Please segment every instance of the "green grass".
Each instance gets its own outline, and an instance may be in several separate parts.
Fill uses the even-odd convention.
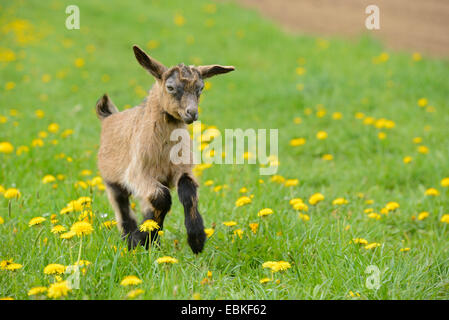
[[[119,285],[126,275],[135,275],[144,281],[137,287],[146,290],[141,299],[191,299],[196,292],[204,299],[350,299],[349,291],[358,292],[361,299],[448,299],[449,281],[448,225],[439,220],[449,212],[449,190],[439,184],[448,175],[449,67],[448,62],[426,58],[414,62],[410,53],[390,52],[388,61],[376,64],[371,60],[387,50],[367,36],[353,42],[287,34],[252,11],[244,10],[232,3],[216,3],[216,13],[206,12],[207,1],[155,1],[135,1],[132,6],[122,1],[80,1],[81,30],[65,29],[65,7],[74,1],[12,1],[2,5],[0,13],[0,48],[9,48],[16,54],[15,62],[0,62],[0,115],[8,119],[0,125],[0,142],[7,141],[15,145],[14,154],[0,154],[0,183],[4,188],[17,187],[22,195],[19,200],[0,199],[0,215],[4,221],[0,226],[0,260],[12,259],[24,267],[16,271],[0,270],[0,296],[27,300],[30,287],[47,286],[56,280],[42,271],[50,262],[71,265],[77,261],[80,239],[62,240],[51,233],[50,214],[57,214],[59,223],[69,228],[79,217],[76,212],[60,216],[59,211],[70,201],[82,196],[92,196],[95,232],[84,238],[82,257],[92,263],[81,280],[80,290],[71,290],[67,299],[124,299],[129,289]],[[150,87],[154,80],[136,63],[131,48],[136,43],[165,65],[196,63],[234,65],[237,71],[211,80],[211,89],[203,93],[200,121],[220,128],[279,128],[279,175],[300,180],[299,186],[286,187],[258,174],[259,165],[214,165],[201,174],[200,209],[208,228],[215,224],[215,231],[202,254],[194,256],[187,244],[182,209],[174,192],[174,205],[166,220],[161,246],[148,252],[140,248],[134,253],[124,252],[118,230],[101,228],[101,223],[114,217],[104,192],[73,187],[76,182],[92,178],[96,173],[96,154],[99,140],[100,124],[94,113],[95,101],[107,91],[121,110],[126,105],[137,105],[143,98],[139,92]],[[306,201],[315,192],[321,192],[326,198],[316,206],[309,205],[310,221],[303,222],[289,204],[290,198],[301,197]],[[273,260],[290,261],[292,268],[273,275],[275,280],[261,285],[258,280],[272,275],[261,263]],[[395,122],[395,128],[380,130],[353,117],[358,111],[375,118],[385,118]],[[397,201],[401,207],[378,220],[369,219],[364,210],[369,207],[378,212],[390,201]],[[365,269],[370,265],[376,265],[381,272],[379,290],[367,289]],[[43,147],[31,147],[31,142],[52,123],[59,123],[59,133],[49,133]],[[251,204],[236,208],[240,187],[246,187],[254,197]],[[357,236],[382,245],[370,251],[349,242]],[[57,182],[57,189],[41,181],[46,174],[65,174],[65,180]],[[165,255],[176,257],[180,263],[168,266],[157,265],[155,259]],[[24,31],[8,32],[10,23],[25,19],[29,24]],[[420,154],[412,140],[421,136],[430,153]],[[27,222],[36,215],[48,218],[41,226],[29,227]],[[424,96],[437,112],[428,112],[416,104]],[[203,183],[210,179],[217,185],[226,184],[230,187],[217,192]],[[256,215],[264,207],[273,208],[274,214],[263,219]],[[306,144],[299,147],[289,146],[290,139],[306,137]],[[297,76],[298,58],[305,59],[306,74]],[[424,196],[425,189],[436,187],[441,192],[439,197]],[[343,196],[350,202],[342,206],[332,205],[332,199]],[[431,213],[422,222],[411,218],[423,210]],[[175,13],[186,18],[183,27],[174,24]],[[328,133],[327,140],[317,140],[315,136],[321,129]],[[15,152],[20,145],[30,146],[29,152],[19,155]],[[248,225],[260,221],[259,231],[253,235]],[[60,132],[73,128],[74,135],[61,139]],[[245,230],[241,240],[232,234],[236,227]],[[238,225],[230,229],[221,222],[235,219]],[[159,41],[159,47],[149,50],[146,44],[151,40]],[[324,117],[315,116],[320,104],[327,111]],[[90,178],[79,175],[84,168],[94,171]],[[45,110],[45,118],[37,119],[34,112],[38,109]],[[201,284],[208,271],[212,271],[211,283]],[[76,69],[74,60],[84,58],[85,66]],[[333,112],[342,112],[343,118],[337,121],[332,118]],[[72,158],[72,162],[54,157],[62,153]],[[333,161],[322,161],[323,154],[333,154]],[[387,134],[385,141],[377,138],[379,130]],[[411,163],[403,164],[404,156],[414,157]],[[16,83],[12,90],[6,90],[7,81]],[[52,76],[49,82],[41,81],[44,74]],[[294,117],[302,117],[302,124],[293,123]],[[92,53],[86,49],[90,44],[96,48]],[[304,84],[303,91],[296,90],[297,84]],[[18,115],[10,115],[10,109],[18,110]],[[407,252],[399,252],[404,247],[412,248]]]

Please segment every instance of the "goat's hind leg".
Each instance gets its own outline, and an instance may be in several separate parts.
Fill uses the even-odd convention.
[[[130,193],[123,187],[119,184],[115,183],[107,183],[106,186],[109,200],[115,212],[116,219],[118,226],[122,233],[122,238],[127,239],[128,245],[128,249],[134,249],[138,244],[144,245],[148,242],[149,234],[138,230],[136,218],[130,207],[129,197]]]

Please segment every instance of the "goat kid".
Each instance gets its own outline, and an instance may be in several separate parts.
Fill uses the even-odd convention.
[[[127,239],[129,249],[133,248],[140,244],[148,248],[151,242],[157,239],[157,230],[153,230],[150,234],[139,230],[135,214],[130,207],[129,196],[132,195],[139,199],[145,220],[151,219],[157,222],[162,230],[165,217],[172,204],[170,189],[176,186],[179,198],[184,208],[186,230],[188,243],[195,254],[202,252],[206,238],[202,217],[198,211],[198,185],[192,173],[193,164],[175,164],[170,161],[170,150],[178,142],[170,140],[170,135],[173,130],[181,128],[186,129],[186,125],[198,119],[198,101],[204,85],[203,79],[235,70],[232,66],[209,65],[195,67],[181,64],[168,68],[148,55],[137,46],[132,46],[137,60],[156,80],[147,97],[139,106],[120,112],[106,94],[97,102],[96,109],[97,115],[102,123],[101,140],[98,155],[98,166],[106,187],[109,200],[115,212],[117,222],[123,238]],[[188,150],[192,153],[192,142],[189,138]]]

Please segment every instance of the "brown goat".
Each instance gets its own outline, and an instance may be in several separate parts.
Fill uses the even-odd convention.
[[[142,104],[133,108],[120,112],[106,94],[97,102],[96,109],[98,117],[102,122],[101,141],[98,156],[98,167],[105,183],[110,203],[114,209],[119,228],[122,232],[122,236],[128,240],[128,247],[133,248],[140,243],[148,248],[150,242],[157,238],[157,230],[152,231],[150,235],[139,230],[136,218],[130,207],[129,196],[133,195],[140,200],[144,220],[151,219],[157,222],[161,229],[166,215],[171,206],[170,189],[176,186],[179,198],[184,208],[188,242],[193,252],[198,253],[202,251],[206,239],[202,217],[198,211],[197,183],[192,173],[193,164],[174,164],[170,159],[170,150],[177,142],[170,140],[171,131],[184,127],[198,119],[198,100],[204,85],[203,79],[216,75],[233,71],[235,67],[229,66],[211,65],[194,67],[181,64],[168,68],[149,56],[138,47],[132,46],[137,60],[156,80],[148,95]],[[190,138],[188,150],[192,151]]]

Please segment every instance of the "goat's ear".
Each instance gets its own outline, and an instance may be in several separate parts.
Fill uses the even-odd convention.
[[[149,72],[157,79],[160,80],[162,79],[162,74],[168,69],[163,64],[147,55],[145,52],[136,45],[134,45],[133,48],[134,53],[137,60],[140,64],[142,66]]]
[[[199,66],[197,67],[201,74],[202,78],[208,78],[216,75],[221,74],[227,73],[235,70],[236,69],[232,66],[211,65],[205,65],[203,66]]]

